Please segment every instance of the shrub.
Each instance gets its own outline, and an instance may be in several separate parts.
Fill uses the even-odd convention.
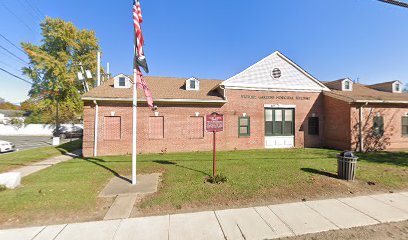
[[[225,176],[221,174],[218,174],[214,176],[210,176],[206,178],[206,182],[212,183],[215,184],[220,184],[228,181],[228,178]]]
[[[0,185],[0,192],[3,191],[5,191],[7,189],[5,185]]]

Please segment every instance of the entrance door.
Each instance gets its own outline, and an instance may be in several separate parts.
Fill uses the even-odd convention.
[[[265,148],[289,148],[294,147],[294,108],[265,108]]]

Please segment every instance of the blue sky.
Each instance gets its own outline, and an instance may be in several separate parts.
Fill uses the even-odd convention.
[[[269,0],[244,1],[216,0],[196,1],[186,0],[141,0],[144,19],[143,28],[146,43],[145,50],[152,76],[196,77],[224,80],[278,49],[322,82],[344,77],[359,78],[360,83],[373,83],[398,79],[408,83],[408,9],[382,3],[375,0],[344,0],[340,1],[312,0],[273,1]],[[16,44],[22,41],[40,42],[39,16],[43,14],[71,21],[78,27],[95,30],[103,52],[102,64],[111,63],[111,73],[132,73],[133,33],[131,14],[131,0],[89,0],[85,1],[73,0],[0,0],[0,33]],[[21,81],[0,73],[0,97],[16,103],[26,99],[29,85]],[[0,49],[0,66],[16,74],[23,64]],[[22,53],[0,38],[0,44],[19,56],[24,57]],[[41,13],[31,9],[27,2],[39,9]],[[14,13],[18,18],[11,14],[4,5]]]

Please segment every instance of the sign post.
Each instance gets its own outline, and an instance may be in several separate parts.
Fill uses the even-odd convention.
[[[213,132],[213,176],[217,175],[216,174],[216,132],[220,132],[223,131],[224,123],[224,116],[215,112],[214,112],[211,114],[206,115],[206,131],[209,132]]]

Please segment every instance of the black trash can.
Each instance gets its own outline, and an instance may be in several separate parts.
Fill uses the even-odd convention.
[[[355,179],[356,169],[356,165],[358,157],[352,152],[350,151],[343,151],[343,152],[337,155],[338,169],[338,177],[345,180],[352,181]]]

